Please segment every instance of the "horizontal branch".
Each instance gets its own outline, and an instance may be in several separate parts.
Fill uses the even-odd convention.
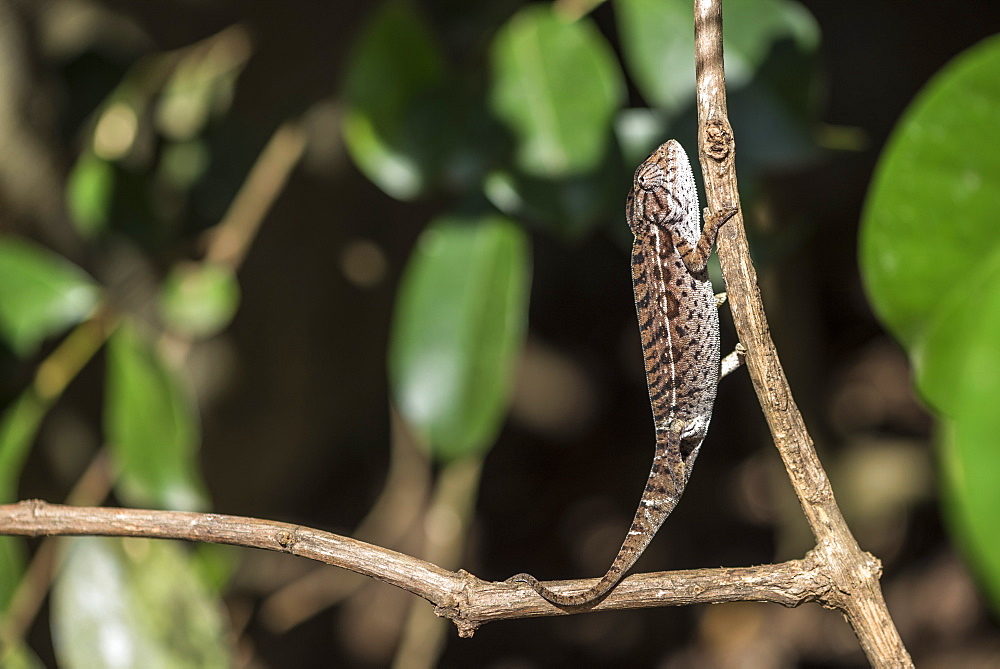
[[[435,605],[437,614],[453,620],[462,636],[470,637],[481,624],[496,620],[576,613],[593,610],[610,610],[738,601],[772,602],[791,607],[807,601],[825,602],[832,585],[825,568],[812,552],[802,560],[752,567],[707,569],[639,574],[628,577],[607,597],[596,605],[562,609],[546,602],[526,585],[484,581],[464,571],[453,572],[411,556],[328,532],[289,523],[220,514],[56,505],[39,500],[29,500],[0,507],[0,534],[35,537],[53,535],[76,536],[80,535],[119,536],[182,540],[226,544],[283,552],[357,572],[419,595]],[[591,584],[593,579],[552,582],[555,591],[584,590]]]

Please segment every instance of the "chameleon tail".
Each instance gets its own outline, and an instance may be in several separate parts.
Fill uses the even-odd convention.
[[[579,606],[602,598],[620,581],[641,555],[659,528],[674,509],[683,491],[687,481],[686,466],[680,457],[678,448],[663,447],[658,447],[646,485],[629,532],[611,566],[602,578],[589,588],[581,592],[571,594],[557,593],[540,583],[535,577],[525,573],[518,574],[508,579],[510,583],[519,582],[527,584],[549,602],[562,606]]]

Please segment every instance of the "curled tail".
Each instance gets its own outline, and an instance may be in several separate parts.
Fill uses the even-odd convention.
[[[658,446],[648,480],[630,529],[610,568],[600,580],[588,589],[578,593],[570,594],[556,593],[529,574],[521,573],[506,580],[510,583],[520,582],[527,584],[549,602],[562,606],[579,606],[602,598],[621,580],[642,554],[659,528],[674,509],[686,485],[689,469],[681,458],[680,449],[661,442]],[[693,457],[686,462],[693,462]]]

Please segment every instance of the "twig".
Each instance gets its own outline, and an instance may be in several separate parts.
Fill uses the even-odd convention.
[[[357,526],[352,534],[355,538],[389,547],[397,547],[408,531],[425,516],[432,475],[430,460],[414,439],[396,411],[390,410],[390,443],[389,466],[381,492],[366,516]],[[268,595],[260,605],[259,616],[269,630],[276,633],[283,633],[352,595],[369,581],[354,574],[326,569],[321,565],[316,565],[315,569]]]
[[[229,266],[235,271],[242,263],[266,215],[279,195],[305,148],[305,133],[297,122],[284,122],[270,139],[234,198],[221,222],[210,231],[206,259]]]
[[[718,243],[720,260],[738,337],[746,349],[748,370],[777,447],[816,541],[815,553],[820,556],[832,582],[837,584],[821,602],[842,611],[857,635],[873,667],[912,666],[912,662],[889,615],[879,584],[881,562],[859,547],[837,505],[831,487],[792,395],[769,333],[754,269],[751,264],[741,210],[720,231]],[[727,115],[723,62],[721,0],[695,0],[695,42],[699,131],[699,152],[709,209],[714,211],[726,207],[739,207],[733,134]]]
[[[218,514],[54,505],[36,499],[0,507],[0,533],[27,536],[63,535],[125,536],[209,542],[265,549],[292,554],[354,571],[416,594],[436,605],[436,613],[454,621],[461,636],[470,637],[481,624],[494,620],[568,614],[594,610],[610,610],[735,601],[765,601],[790,606],[830,598],[831,585],[820,555],[811,553],[805,559],[758,567],[707,569],[634,575],[626,579],[600,603],[570,611],[550,605],[529,589],[504,583],[488,583],[462,570],[452,572],[422,560],[353,539],[294,524]],[[593,579],[556,583],[556,590],[585,588]]]

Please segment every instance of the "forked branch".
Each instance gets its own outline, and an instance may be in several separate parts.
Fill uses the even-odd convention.
[[[872,665],[879,667],[913,666],[885,606],[878,580],[881,570],[879,561],[860,549],[841,515],[828,480],[793,399],[770,336],[746,242],[741,210],[720,230],[718,246],[732,312],[754,386],[776,444],[818,545],[804,559],[766,566],[636,574],[625,579],[601,602],[569,610],[554,607],[526,587],[484,581],[464,571],[451,572],[419,559],[353,539],[287,523],[214,514],[61,506],[33,500],[0,507],[0,534],[32,536],[55,535],[93,535],[177,539],[230,544],[289,553],[358,572],[415,593],[435,605],[438,614],[454,620],[461,636],[469,636],[483,623],[494,620],[604,610],[737,601],[764,601],[794,606],[811,600],[842,611],[855,631]],[[699,152],[710,211],[740,206],[734,167],[735,145],[727,115],[722,52],[721,0],[695,0],[695,23],[699,128]],[[554,583],[554,590],[587,588],[591,580]]]
[[[718,234],[718,251],[738,337],[747,351],[747,367],[774,440],[817,544],[814,553],[823,556],[822,562],[836,589],[824,603],[842,611],[857,635],[871,664],[878,667],[912,667],[912,661],[888,612],[879,583],[881,567],[877,559],[860,549],[837,505],[831,487],[790,389],[770,334],[744,229],[735,171],[735,146],[733,132],[728,120],[723,62],[721,0],[695,0],[695,43],[699,132],[699,157],[704,178],[708,208],[713,211],[736,206],[740,211]]]

